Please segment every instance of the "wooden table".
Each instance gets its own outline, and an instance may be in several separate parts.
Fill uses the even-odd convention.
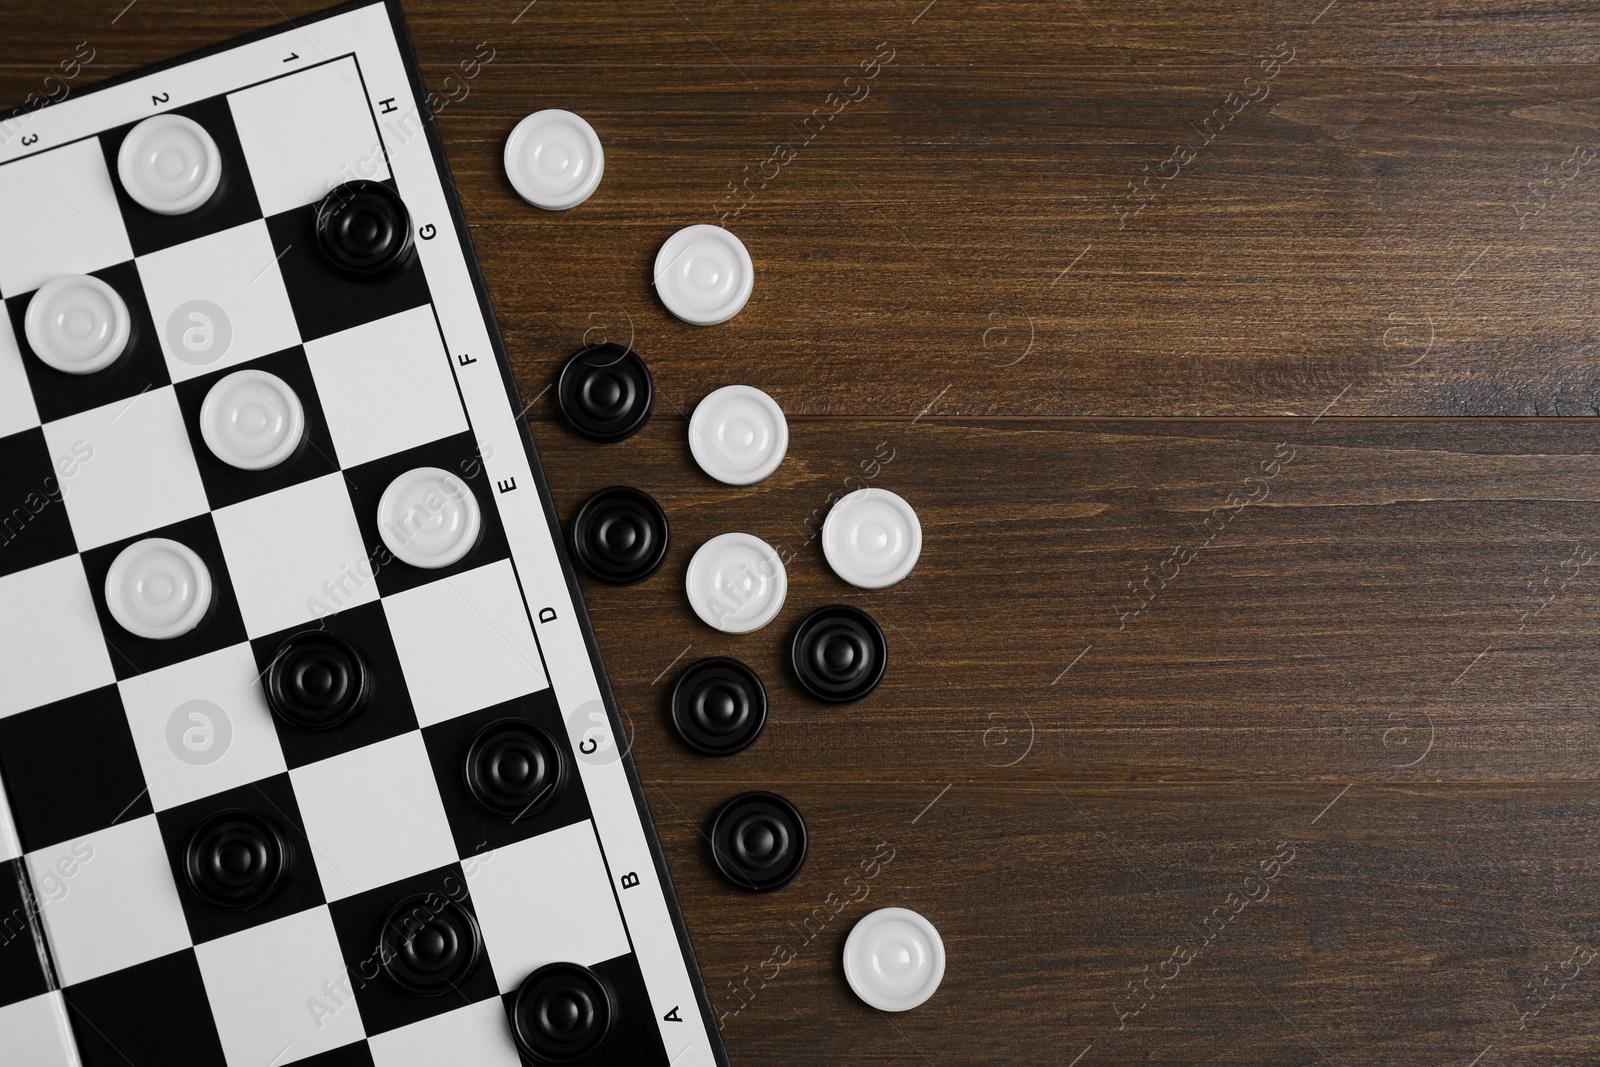
[[[589,603],[734,1064],[1575,1064],[1600,1054],[1596,667],[1600,667],[1600,445],[1599,413],[1600,9],[1576,0],[1358,0],[775,3],[417,0],[408,13],[450,158],[561,513],[613,482],[648,489],[672,516],[674,551],[662,573],[635,588],[588,587]],[[94,48],[85,83],[314,9],[301,0],[31,0],[0,11],[0,97],[19,101],[82,41]],[[944,987],[924,1008],[891,1017],[854,1000],[839,968],[843,936],[866,909],[912,906],[940,926],[950,953]],[[689,552],[708,536],[737,528],[795,552],[784,615],[754,636],[720,635],[694,620],[680,591]],[[668,733],[662,697],[685,662],[723,652],[747,659],[771,684],[774,721],[754,749],[724,762],[691,755]],[[865,595],[830,575],[813,535],[832,499],[861,484],[893,488],[917,506],[928,538],[920,567],[901,586]],[[631,341],[653,366],[661,398],[646,431],[617,446],[589,445],[563,428],[546,392],[554,368],[585,340]],[[797,882],[762,897],[728,888],[710,868],[703,828],[720,800],[751,786],[787,794],[809,819],[813,852]],[[779,647],[801,613],[834,600],[861,604],[888,630],[892,664],[880,691],[855,706],[819,707],[787,678]],[[711,329],[679,324],[655,301],[648,279],[655,248],[679,225],[722,221],[744,239],[758,268],[754,299],[734,321]],[[735,381],[763,387],[788,411],[793,441],[778,473],[746,490],[711,484],[689,460],[684,414],[711,388]],[[586,115],[606,144],[605,182],[582,208],[546,214],[517,200],[500,170],[501,144],[517,117],[553,105]]]

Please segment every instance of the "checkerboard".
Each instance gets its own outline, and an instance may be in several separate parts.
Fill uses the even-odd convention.
[[[0,124],[0,202],[9,205],[0,255],[0,865],[0,1059],[29,1064],[517,1066],[508,1005],[529,973],[554,962],[588,967],[610,995],[615,1023],[585,1063],[688,1066],[726,1063],[543,481],[396,3],[359,3],[121,78]],[[154,536],[187,545],[210,571],[213,599],[200,625],[170,640],[143,638],[118,625],[107,602],[107,572],[124,547]],[[304,444],[286,461],[262,471],[228,466],[202,441],[198,412],[213,384],[239,369],[263,369],[289,385],[304,405]],[[63,374],[31,351],[23,320],[34,292],[58,275],[90,275],[113,287],[133,318],[129,349],[106,370]],[[139,206],[119,181],[118,147],[138,121],[167,112],[193,119],[217,142],[223,183],[201,210],[165,216]],[[384,553],[377,501],[396,476],[422,466],[452,472],[480,504],[483,529],[467,555],[442,569],[415,568]],[[372,697],[358,715],[332,729],[308,730],[272,712],[261,679],[287,638],[313,630],[360,650]],[[316,249],[316,202],[353,178],[383,183],[405,202],[415,233],[414,256],[379,282],[333,271]],[[188,844],[224,811],[264,817],[282,833],[288,873],[263,903],[218,908],[184,875]],[[555,738],[562,786],[538,811],[508,816],[475,799],[462,765],[481,730],[509,719]],[[414,899],[468,915],[482,936],[478,963],[441,993],[422,995],[392,979],[381,958],[392,910]],[[185,331],[205,325],[198,351]]]

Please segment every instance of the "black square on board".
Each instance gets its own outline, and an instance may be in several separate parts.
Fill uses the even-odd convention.
[[[9,574],[76,553],[76,543],[62,498],[61,476],[52,464],[42,429],[33,428],[0,439],[0,575]]]
[[[337,471],[337,456],[304,351],[298,346],[176,384],[175,391],[210,508],[219,509]],[[224,377],[245,369],[261,370],[279,377],[295,392],[305,413],[305,435],[298,450],[278,465],[260,470],[243,470],[219,460],[204,441],[199,422],[200,411],[212,386]]]
[[[211,514],[207,513],[82,553],[83,564],[116,677],[122,679],[168,666],[246,641],[246,633]],[[168,538],[192,549],[207,566],[213,587],[213,600],[210,608],[195,628],[177,637],[159,640],[140,637],[122,628],[110,614],[105,598],[105,581],[115,557],[130,544],[149,538]]]
[[[286,249],[278,263],[302,339],[309,341],[387,317],[429,303],[431,294],[415,251],[401,267],[378,278],[356,278],[341,272],[328,264],[318,246],[315,224],[317,204],[310,204],[266,218],[274,249]],[[396,188],[391,179],[381,183]]]
[[[365,706],[346,721],[330,729],[308,730],[273,715],[273,721],[287,766],[291,769],[358,749],[417,729],[418,724],[398,655],[380,602],[373,602],[322,617],[320,624],[292,627],[251,641],[258,669],[265,675],[276,653],[289,637],[309,630],[331,634],[346,641],[363,657],[369,674],[370,692]]]
[[[47,423],[118,401],[130,399],[150,389],[170,384],[170,377],[161,350],[159,336],[150,315],[142,282],[133,261],[127,261],[90,273],[108,284],[125,301],[132,321],[126,349],[110,366],[89,374],[70,374],[46,365],[34,353],[27,340],[25,326],[26,310],[36,291],[9,297],[5,302],[41,421]]]
[[[344,470],[345,479],[368,558],[372,560],[380,595],[388,596],[464,572],[509,556],[509,549],[493,494],[494,488],[479,457],[476,442],[471,432],[464,432]],[[478,542],[463,558],[446,568],[430,569],[414,567],[393,557],[382,539],[378,519],[378,505],[385,490],[399,475],[418,467],[433,467],[442,469],[461,479],[475,498],[483,519]]]
[[[226,1062],[193,949],[187,949],[64,989],[75,1036],[84,1067],[126,1067],[130,1064],[182,1064],[186,1067],[225,1067]]]
[[[461,865],[453,864],[338,901],[329,908],[365,1030],[371,1036],[495,997],[497,986],[487,949],[481,949],[475,968],[440,994],[428,996],[407,990],[387,976],[379,944],[392,910],[405,901],[417,898],[416,907],[421,909],[424,921],[454,905],[476,918]],[[395,930],[391,937],[404,937],[405,930]]]
[[[295,1067],[374,1067],[374,1062],[368,1044],[364,1041],[358,1041],[303,1059],[294,1061]]]
[[[119,151],[134,123],[108,130],[99,137],[132,249],[138,256],[212,234],[263,217],[226,96],[217,96],[166,111],[192,119],[207,131],[216,143],[223,166],[217,190],[204,204],[192,211],[171,216],[149,211],[133,200],[122,186],[118,165]]]
[[[531,838],[589,818],[591,814],[579,773],[570,754],[564,722],[551,690],[545,690],[423,728],[423,736],[446,815],[450,823],[458,855],[466,857]],[[549,804],[530,814],[506,815],[486,808],[475,800],[466,783],[465,762],[474,739],[484,727],[503,719],[517,719],[542,728],[555,742],[555,749],[565,764],[561,787]]]
[[[0,862],[0,1008],[45,993],[50,987],[36,940],[36,934],[42,934],[34,897],[24,891],[25,879],[21,859]]]
[[[153,808],[117,686],[110,685],[0,719],[0,779],[4,779],[12,804],[15,825],[25,852],[41,849],[150,814]]]
[[[157,813],[157,819],[192,938],[196,945],[260,925],[324,903],[324,895],[298,804],[287,773],[273,776]],[[195,833],[210,816],[227,810],[241,810],[260,815],[277,827],[287,848],[288,869],[274,895],[257,906],[239,909],[217,907],[193,891],[186,874],[188,844]]]

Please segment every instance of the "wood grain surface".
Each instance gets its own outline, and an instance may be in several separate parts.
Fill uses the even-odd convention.
[[[586,586],[589,606],[734,1064],[1572,1065],[1600,1060],[1599,849],[1600,426],[1599,371],[1600,5],[1578,0],[1167,0],[1161,3],[797,0],[793,3],[415,0],[407,11],[462,198],[562,516],[603,485],[632,484],[657,495],[674,523],[668,566],[638,587]],[[82,84],[317,9],[315,1],[21,0],[0,11],[0,98],[22,100],[81,41],[95,48]],[[844,986],[839,950],[853,921],[880,904],[917,908],[944,932],[950,969],[934,1000],[902,1016],[867,1009]],[[564,429],[545,392],[556,366],[585,339],[630,342],[650,361],[660,392],[655,419],[634,440],[596,447]],[[727,887],[710,868],[703,829],[717,804],[741,788],[776,788],[801,806],[814,840],[805,872],[786,889],[759,897]],[[682,665],[713,653],[747,659],[773,690],[773,724],[752,750],[722,762],[695,756],[672,740],[661,703]],[[680,588],[694,546],[737,528],[791,552],[789,599],[777,623],[750,636],[718,635],[692,618]],[[833,499],[864,484],[895,489],[917,506],[928,538],[920,566],[901,586],[866,595],[830,575],[814,535]],[[758,268],[752,303],[723,327],[678,324],[653,297],[648,270],[659,242],[682,224],[721,221],[742,236]],[[499,168],[502,140],[523,113],[553,105],[585,114],[606,144],[605,182],[580,209],[544,214],[516,199]],[[791,415],[789,458],[771,479],[743,490],[712,483],[692,466],[685,416],[709,389],[734,381],[767,389]],[[889,677],[865,702],[828,708],[800,696],[781,649],[801,613],[838,600],[863,605],[889,633]]]

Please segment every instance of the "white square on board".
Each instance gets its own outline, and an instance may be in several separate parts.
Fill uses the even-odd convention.
[[[0,438],[39,425],[39,419],[20,351],[9,315],[0,314]]]
[[[80,1067],[62,992],[56,990],[0,1007],[0,1032],[5,1038],[8,1061],[33,1067]]]
[[[333,901],[457,861],[458,855],[421,734],[415,731],[290,771],[290,776],[327,900]]]
[[[113,683],[115,677],[81,560],[73,555],[0,578],[0,679],[0,718]]]
[[[25,861],[41,902],[40,911],[63,987],[76,984],[187,948],[192,943],[157,821],[151,814],[28,854]]]
[[[146,532],[205,512],[209,507],[173,388],[163,387],[44,425],[44,433],[52,461],[60,471],[75,463],[77,473],[62,482],[64,501],[80,551]]]
[[[266,1066],[294,1061],[359,1040],[365,1035],[357,1006],[348,995],[344,962],[327,908],[320,906],[196,946],[195,954],[227,1063]]]
[[[259,679],[259,672],[249,644],[239,644],[118,682],[121,697],[154,810],[161,811],[283,772],[286,765]]]
[[[0,166],[0,204],[7,204],[4,239],[0,241],[0,295],[12,296],[31,291],[57,275],[87,273],[134,258],[98,137],[91,137]]]
[[[271,215],[317,201],[337,185],[357,178],[380,180],[390,175],[374,118],[353,59],[345,58],[230,94],[228,100],[263,213]]]
[[[306,343],[305,349],[340,462],[347,468],[466,430],[468,426],[430,304],[401,313]]]
[[[214,511],[213,517],[247,632],[253,638],[293,626],[314,624],[321,616],[378,599],[378,593],[342,473],[335,473]]]
[[[420,726],[427,726],[546,688],[548,684],[525,607],[509,560],[503,560],[385,598],[382,603]]]
[[[170,376],[176,383],[299,344],[298,328],[277,261],[286,250],[274,247],[264,220],[257,220],[139,257],[136,264]],[[192,350],[186,336],[206,345],[204,351]],[[211,306],[196,307],[194,301],[202,301]]]
[[[501,993],[513,991],[530,972],[547,963],[569,961],[588,966],[629,953],[630,947],[591,821],[585,821],[479,855],[465,875]]]
[[[522,1061],[517,1053],[503,1001],[498,998],[470,1005],[372,1037],[367,1041],[375,1067],[438,1067],[442,1064],[469,1064],[473,1067],[520,1067]]]

